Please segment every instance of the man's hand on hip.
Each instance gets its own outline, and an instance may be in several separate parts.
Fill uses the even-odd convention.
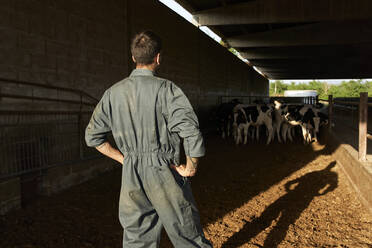
[[[96,147],[97,150],[106,156],[111,158],[115,160],[121,164],[123,164],[124,157],[122,153],[118,150],[112,147],[109,142],[105,142],[99,146]]]
[[[198,158],[195,158],[187,157],[187,161],[186,165],[182,165],[176,166],[172,165],[172,168],[176,170],[181,176],[186,177],[191,177],[195,175],[197,170],[198,160]]]

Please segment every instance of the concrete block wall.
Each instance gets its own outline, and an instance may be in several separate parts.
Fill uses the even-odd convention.
[[[326,137],[327,139],[327,145],[332,152],[333,157],[335,158],[343,171],[347,177],[350,184],[354,189],[358,197],[361,202],[368,210],[372,215],[372,168],[370,163],[366,162],[360,162],[358,159],[358,151],[348,144],[344,144],[334,132],[329,132]]]
[[[230,53],[199,30],[156,0],[109,0],[105,1],[91,0],[74,1],[70,0],[16,0],[2,2],[0,9],[0,77],[84,90],[99,99],[107,87],[128,75],[133,66],[130,59],[129,45],[131,36],[142,30],[151,29],[158,33],[164,40],[164,60],[159,74],[172,80],[184,89],[196,109],[215,104],[217,95],[242,94],[265,94],[269,83],[251,68]],[[0,90],[4,93],[19,91],[26,95],[46,96],[57,92],[36,92],[28,87],[5,87],[0,81]],[[70,99],[74,96],[59,93],[57,97]],[[15,102],[2,98],[2,103]]]
[[[99,98],[107,87],[127,74],[127,62],[124,58],[128,57],[126,46],[126,18],[124,9],[125,1],[120,0],[94,1],[84,1],[62,0],[51,1],[47,0],[14,0],[0,2],[0,77],[20,80],[84,90]],[[1,92],[6,93],[10,90],[15,91],[13,87],[1,87],[3,83],[0,82]],[[24,94],[29,96],[31,89],[23,90],[20,85],[17,89]],[[70,98],[70,94],[63,96],[60,91],[59,97]],[[39,94],[42,96],[49,95],[51,91]],[[5,103],[10,100],[4,98],[1,102]]]
[[[74,185],[82,183],[99,175],[107,171],[109,171],[121,165],[108,158],[98,158],[100,159],[93,160],[81,161],[80,163],[72,164],[64,166],[59,166],[48,169],[44,174],[41,179],[40,194],[45,195],[50,195],[64,190]]]

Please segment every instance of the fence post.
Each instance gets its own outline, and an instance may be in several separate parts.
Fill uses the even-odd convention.
[[[360,161],[366,161],[367,143],[367,127],[368,107],[368,92],[362,92],[360,93],[359,114],[359,152],[358,156]]]
[[[333,116],[333,95],[329,95],[328,98],[329,105],[328,106],[328,123],[329,121],[328,126],[329,130],[333,129],[332,128]]]

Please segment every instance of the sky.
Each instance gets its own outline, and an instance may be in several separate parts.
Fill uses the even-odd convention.
[[[221,39],[220,37],[207,27],[206,26],[202,26],[198,27],[198,23],[193,19],[192,14],[187,11],[183,7],[173,0],[158,0],[161,2],[177,13],[191,23],[196,26],[205,33],[217,42],[220,43]],[[316,80],[319,81],[326,82],[330,84],[339,84],[343,81],[349,81],[352,79],[340,79],[342,80],[334,79],[327,79],[323,80]],[[285,83],[286,83],[290,84],[291,82],[302,83],[307,83],[313,80],[281,80]],[[249,61],[239,56],[238,57],[245,62]],[[254,69],[260,73],[261,73],[258,69],[254,67]],[[372,79],[364,79],[368,81],[372,81]],[[270,80],[270,82],[271,82],[276,80]]]

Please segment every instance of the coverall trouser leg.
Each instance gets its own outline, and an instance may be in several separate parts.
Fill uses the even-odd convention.
[[[179,248],[190,248],[194,247],[203,248],[212,248],[211,244],[205,237],[200,222],[199,214],[192,193],[189,181],[167,166],[144,166],[137,163],[127,163],[123,168],[123,176],[122,187],[119,205],[119,215],[120,221],[124,229],[123,244],[124,248],[149,248],[158,247],[162,228],[164,227],[174,247]]]

